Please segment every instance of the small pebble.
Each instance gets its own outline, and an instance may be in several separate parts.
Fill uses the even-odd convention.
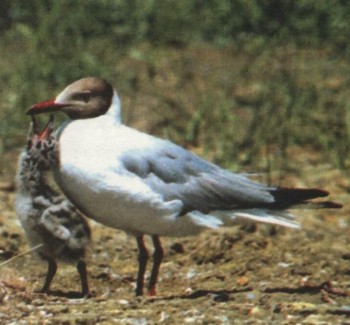
[[[194,269],[190,269],[187,273],[186,277],[188,278],[186,279],[190,279],[194,277],[197,273]]]
[[[128,301],[124,299],[120,299],[119,301],[118,299],[118,303],[122,305],[126,305],[130,303]]]
[[[252,300],[256,299],[256,295],[252,292],[250,292],[246,294],[246,297],[248,300]]]
[[[185,289],[185,294],[188,294],[189,295],[193,293],[193,289],[189,287]]]

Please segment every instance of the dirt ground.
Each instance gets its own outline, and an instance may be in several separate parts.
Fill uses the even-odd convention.
[[[93,298],[81,299],[78,293],[80,289],[79,279],[74,266],[60,265],[49,295],[34,292],[43,284],[46,269],[46,265],[37,260],[30,254],[23,255],[1,265],[0,290],[0,324],[131,324],[135,325],[156,324],[350,324],[350,240],[349,207],[346,203],[349,199],[350,182],[346,175],[325,165],[305,169],[297,179],[293,179],[293,185],[325,188],[331,191],[331,199],[345,204],[342,210],[308,211],[296,211],[303,226],[302,231],[276,228],[263,225],[209,231],[192,238],[166,238],[162,240],[166,253],[161,269],[157,297],[135,298],[134,286],[137,269],[137,252],[135,240],[123,233],[91,222],[93,233],[93,244],[89,252],[88,265],[90,286],[93,292]],[[0,262],[4,262],[28,249],[18,220],[13,210],[14,192],[3,185],[0,194]],[[289,183],[287,173],[285,183]]]

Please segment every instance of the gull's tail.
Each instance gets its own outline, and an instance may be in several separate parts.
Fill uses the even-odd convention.
[[[207,227],[215,228],[219,226],[231,226],[239,224],[254,223],[262,223],[297,229],[301,227],[299,223],[295,218],[294,215],[285,210],[292,209],[337,209],[342,207],[342,205],[338,203],[330,201],[311,201],[314,199],[326,197],[330,194],[327,191],[318,189],[292,188],[276,188],[269,191],[274,198],[274,202],[251,208],[232,210],[211,211],[208,215],[203,215],[197,212],[197,223],[202,222],[205,226],[205,222],[208,223]]]

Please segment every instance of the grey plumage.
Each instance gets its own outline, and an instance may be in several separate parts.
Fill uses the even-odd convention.
[[[300,189],[272,187],[252,181],[244,175],[232,173],[202,159],[188,151],[165,140],[164,146],[155,153],[148,155],[144,152],[129,151],[121,160],[126,170],[142,178],[145,183],[154,191],[161,194],[166,201],[178,199],[184,204],[182,214],[192,211],[198,211],[205,213],[216,210],[224,211],[259,208],[271,210],[279,210],[291,208],[327,207],[332,208],[341,207],[335,203],[326,201],[320,202],[311,202],[307,200],[329,195],[327,191],[316,189]]]

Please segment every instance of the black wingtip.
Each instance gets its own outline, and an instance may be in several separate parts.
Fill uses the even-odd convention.
[[[325,190],[314,188],[285,188],[281,187],[275,189],[270,192],[274,197],[276,202],[283,202],[298,203],[312,199],[323,197],[327,197],[329,194],[329,192]]]
[[[314,188],[277,188],[269,192],[273,195],[275,201],[272,205],[277,208],[278,207],[286,208],[291,207],[295,205],[301,204],[305,204],[306,207],[308,203],[314,203],[310,206],[316,205],[320,208],[333,209],[337,209],[342,208],[343,205],[332,201],[317,202],[308,201],[318,198],[327,197],[329,194],[329,192],[325,190]]]

